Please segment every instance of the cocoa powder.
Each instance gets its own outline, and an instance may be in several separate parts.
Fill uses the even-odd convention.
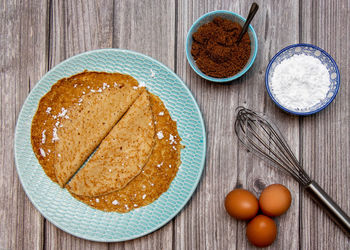
[[[246,33],[238,44],[236,42],[241,31],[242,27],[237,23],[227,19],[216,17],[210,22],[201,26],[192,36],[193,40],[191,53],[199,69],[206,75],[218,78],[226,78],[234,75],[244,68],[250,56],[251,48],[249,35]]]

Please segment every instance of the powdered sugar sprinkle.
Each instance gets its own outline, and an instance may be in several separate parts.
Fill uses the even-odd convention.
[[[40,154],[44,157],[46,157],[46,155],[45,151],[41,148],[38,150],[40,150]]]
[[[53,130],[52,142],[59,140],[59,137],[57,135],[57,127],[54,127]]]
[[[161,131],[160,130],[157,134],[158,139],[160,139],[164,138],[163,132]]]
[[[42,144],[44,144],[46,140],[46,135],[45,134],[46,130],[43,130],[42,133]]]

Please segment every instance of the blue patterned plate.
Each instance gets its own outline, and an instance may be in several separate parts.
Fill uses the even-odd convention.
[[[136,238],[152,232],[169,222],[186,204],[196,188],[201,176],[204,167],[206,147],[205,129],[202,117],[197,104],[190,91],[177,75],[164,65],[149,57],[132,51],[113,49],[102,49],[88,52],[74,56],[61,63],[49,71],[38,83],[30,93],[23,106],[18,119],[15,135],[15,158],[18,174],[25,192],[31,201],[44,217],[61,229],[75,236],[95,241],[110,242],[124,241]],[[182,144],[186,146],[181,155],[182,164],[168,191],[162,194],[159,199],[147,206],[136,209],[128,213],[122,214],[114,212],[105,212],[94,209],[75,199],[68,193],[66,189],[62,189],[48,178],[39,164],[32,149],[30,134],[31,123],[41,97],[46,94],[57,80],[80,72],[86,69],[93,71],[118,72],[129,74],[140,82],[144,82],[149,90],[160,97],[168,109],[173,119],[177,120],[179,134],[183,140]]]
[[[340,74],[336,63],[332,57],[326,52],[322,49],[314,45],[308,44],[293,44],[283,49],[276,54],[271,60],[266,70],[265,78],[265,82],[266,88],[270,97],[274,101],[277,106],[285,111],[295,115],[310,115],[318,112],[322,110],[328,106],[334,99],[339,89],[340,85]],[[271,79],[274,73],[275,68],[279,64],[284,60],[293,56],[294,55],[299,55],[303,54],[317,58],[324,65],[325,65],[328,71],[331,84],[330,84],[328,92],[325,98],[315,105],[306,109],[290,109],[286,107],[280,102],[270,86]]]

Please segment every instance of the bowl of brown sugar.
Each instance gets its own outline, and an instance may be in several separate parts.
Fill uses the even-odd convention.
[[[186,48],[187,59],[190,65],[197,74],[203,78],[215,82],[228,82],[237,79],[247,72],[254,62],[257,54],[258,46],[258,42],[256,34],[251,24],[240,42],[236,42],[245,22],[244,18],[233,12],[220,10],[207,13],[194,22],[187,35]]]

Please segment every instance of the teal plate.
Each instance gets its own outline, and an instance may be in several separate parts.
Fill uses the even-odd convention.
[[[15,158],[18,174],[25,192],[33,204],[45,218],[61,229],[75,236],[93,241],[110,242],[124,241],[140,237],[156,230],[164,225],[177,215],[189,200],[198,185],[204,166],[206,147],[206,140],[204,123],[198,106],[190,91],[177,75],[164,65],[149,57],[132,51],[115,49],[102,49],[88,52],[74,56],[61,63],[52,69],[41,79],[28,96],[19,115],[15,135]],[[49,91],[52,85],[62,78],[70,76],[85,70],[94,71],[119,72],[131,75],[140,82],[144,82],[149,90],[160,97],[169,111],[172,118],[177,121],[179,133],[185,146],[181,154],[182,163],[176,176],[167,192],[163,193],[158,200],[147,206],[136,209],[128,213],[122,214],[114,212],[105,212],[94,209],[75,199],[68,193],[66,189],[62,189],[48,178],[39,164],[32,149],[30,134],[31,123],[41,97]]]

